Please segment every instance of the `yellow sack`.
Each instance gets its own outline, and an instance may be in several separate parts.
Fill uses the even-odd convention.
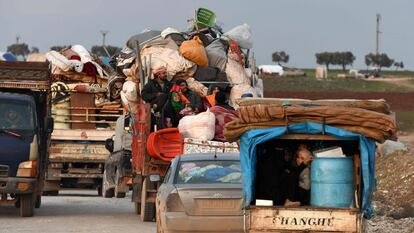
[[[202,42],[197,35],[192,40],[188,40],[183,42],[180,47],[179,50],[182,56],[191,61],[202,67],[207,67],[208,65],[208,58],[204,47]]]

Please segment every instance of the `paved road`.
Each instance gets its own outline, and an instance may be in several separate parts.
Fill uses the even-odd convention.
[[[42,196],[42,205],[40,209],[36,209],[35,216],[30,218],[20,218],[18,209],[13,206],[0,206],[0,233],[24,233],[28,232],[57,233],[75,232],[84,233],[101,233],[124,232],[155,233],[156,229],[154,222],[141,222],[139,216],[134,214],[129,194],[125,199],[119,199],[113,198],[109,199],[105,199],[96,195],[96,191],[72,191],[67,190],[60,192],[59,196]]]

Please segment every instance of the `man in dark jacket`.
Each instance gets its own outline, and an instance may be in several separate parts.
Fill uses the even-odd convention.
[[[151,106],[154,110],[154,112],[159,112],[164,105],[168,97],[169,91],[172,85],[167,79],[167,72],[166,68],[162,66],[158,68],[153,71],[154,79],[148,81],[148,82],[144,87],[141,93],[143,100],[151,104]]]
[[[153,70],[154,79],[148,81],[148,82],[144,87],[141,93],[142,99],[148,103],[150,103],[152,109],[154,114],[151,117],[152,125],[155,125],[156,120],[157,121],[155,116],[158,116],[159,120],[158,125],[159,128],[163,128],[163,117],[162,110],[165,104],[168,99],[170,89],[173,85],[167,79],[167,70],[163,65]]]

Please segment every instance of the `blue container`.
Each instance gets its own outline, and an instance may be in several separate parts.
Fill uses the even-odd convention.
[[[349,157],[329,158],[319,158],[315,157],[312,162],[311,167],[311,190],[310,205],[318,207],[347,208],[352,207],[354,198],[354,176],[353,159]]]

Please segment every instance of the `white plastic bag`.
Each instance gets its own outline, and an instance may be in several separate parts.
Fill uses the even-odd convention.
[[[185,138],[192,138],[202,140],[213,140],[215,133],[215,118],[214,114],[207,109],[207,111],[200,113],[196,115],[186,116],[182,118],[179,122],[178,128],[181,135]]]
[[[237,42],[241,48],[248,49],[249,49],[253,48],[252,35],[250,27],[248,24],[244,24],[236,27],[225,33],[224,34],[223,36],[229,39],[231,39],[237,41]]]
[[[248,84],[250,83],[250,79],[247,74],[245,68],[239,63],[235,57],[234,53],[229,49],[228,57],[225,72],[226,72],[228,81],[233,85],[244,84]]]

